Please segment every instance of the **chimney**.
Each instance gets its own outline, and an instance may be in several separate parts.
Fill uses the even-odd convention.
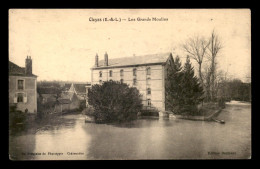
[[[95,67],[98,67],[98,54],[96,54],[95,59]]]
[[[28,55],[25,61],[25,75],[32,75],[32,60],[30,56],[28,58]]]
[[[108,66],[108,56],[107,51],[104,56],[104,66]]]

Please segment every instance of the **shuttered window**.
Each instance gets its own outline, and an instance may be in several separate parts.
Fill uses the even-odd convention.
[[[18,104],[19,102],[23,102],[24,98],[23,100],[23,93],[18,93],[17,96],[17,100]]]
[[[15,93],[14,99],[14,103],[27,103],[27,93]]]

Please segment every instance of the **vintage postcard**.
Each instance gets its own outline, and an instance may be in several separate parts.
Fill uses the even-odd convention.
[[[124,160],[169,159],[173,160],[184,159],[251,159],[251,13],[250,9],[9,9],[9,160]]]

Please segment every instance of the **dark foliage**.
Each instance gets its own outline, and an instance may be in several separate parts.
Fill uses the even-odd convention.
[[[79,111],[81,111],[85,109],[86,107],[86,100],[81,100],[79,104]]]
[[[173,111],[174,113],[179,114],[190,114],[194,115],[198,112],[196,107],[203,99],[202,97],[203,93],[203,89],[200,84],[198,79],[197,78],[194,74],[194,70],[192,66],[191,65],[190,60],[187,56],[186,64],[185,62],[184,68],[181,67],[181,63],[179,58],[178,55],[174,61],[174,63],[170,68],[170,72],[169,70],[167,74],[166,85],[166,102],[167,110]]]
[[[136,88],[132,87],[129,87],[127,84],[113,81],[108,81],[110,82],[105,82],[101,85],[96,84],[96,85],[91,86],[93,87],[89,89],[88,94],[88,103],[94,108],[94,112],[93,114],[96,119],[96,121],[101,121],[110,122],[117,121],[119,122],[132,120],[137,118],[137,113],[141,110],[142,106],[141,100],[141,96]]]
[[[167,69],[166,88],[166,109],[174,112],[178,111],[180,105],[182,104],[180,99],[181,95],[182,85],[181,87],[182,76],[183,76],[181,64],[180,60],[178,56],[177,55],[174,61],[173,59],[173,64],[170,65]]]
[[[188,109],[188,112],[193,114],[196,113],[196,105],[200,103],[203,99],[203,87],[200,85],[199,80],[195,75],[194,77],[194,70],[190,62],[190,61],[189,57],[187,57],[183,72],[182,80],[182,84],[181,82],[183,88],[182,89],[181,98],[183,105],[184,108],[185,106],[185,109]]]

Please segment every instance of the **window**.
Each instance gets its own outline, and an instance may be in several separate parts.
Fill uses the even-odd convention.
[[[148,99],[147,102],[148,107],[151,107],[151,99]]]
[[[137,81],[134,77],[133,81],[133,85],[136,85],[137,83]]]
[[[147,71],[147,75],[151,75],[151,70],[149,66],[146,70]]]
[[[15,93],[14,99],[14,103],[27,103],[27,93]]]
[[[23,90],[24,88],[24,80],[18,80],[18,90]]]
[[[109,72],[109,76],[112,77],[113,75],[113,73],[111,69]]]
[[[18,104],[20,102],[23,102],[23,93],[18,93],[17,100]]]
[[[147,85],[150,85],[151,83],[151,78],[147,78]]]
[[[122,68],[120,71],[120,76],[123,76],[124,74],[124,72]]]
[[[122,79],[119,81],[122,83],[125,81]]]
[[[147,88],[147,93],[148,95],[151,94],[151,88]]]
[[[133,76],[136,76],[136,68],[134,68],[133,71]]]
[[[102,77],[102,71],[99,72],[99,77]]]
[[[99,80],[99,84],[102,84],[102,80]]]

